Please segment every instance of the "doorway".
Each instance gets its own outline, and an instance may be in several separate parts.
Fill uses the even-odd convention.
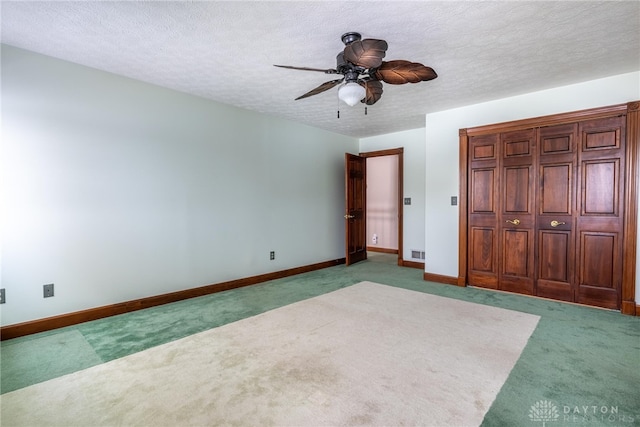
[[[359,155],[366,159],[366,249],[372,258],[390,260],[393,256],[397,265],[403,266],[403,163],[403,148],[392,149],[363,153]]]
[[[397,203],[398,193],[397,179],[398,155],[386,156],[370,157],[366,159],[366,168],[367,172],[366,181],[366,223],[367,251],[386,254],[398,254],[398,207]]]

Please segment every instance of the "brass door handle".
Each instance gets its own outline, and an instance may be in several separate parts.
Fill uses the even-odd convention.
[[[563,225],[567,223],[563,222],[560,222],[556,220],[552,220],[550,223],[551,226],[553,227],[557,227],[559,225]]]
[[[520,224],[520,220],[516,218],[517,219],[511,220],[506,220],[507,223],[510,223],[514,225],[518,225]]]
[[[345,217],[343,218],[347,219],[351,219],[355,218],[355,215],[347,215],[349,214],[343,216]]]

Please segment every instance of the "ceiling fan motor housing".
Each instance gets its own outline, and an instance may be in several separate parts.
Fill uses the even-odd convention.
[[[348,45],[356,41],[362,40],[361,39],[361,34],[357,32],[348,32],[344,34],[341,37],[342,42],[346,45]]]
[[[336,69],[339,74],[344,74],[346,82],[356,82],[360,74],[364,73],[365,68],[355,65],[349,62],[344,59],[344,52],[340,51],[336,58]]]

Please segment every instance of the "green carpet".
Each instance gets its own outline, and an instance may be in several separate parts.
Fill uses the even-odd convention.
[[[92,347],[78,330],[65,330],[54,333],[35,335],[2,343],[1,352],[2,365],[1,376],[1,383],[4,392],[24,387],[26,382],[31,383],[40,382],[103,363]]]
[[[421,270],[398,267],[387,262],[366,261],[349,267],[340,266],[113,317],[58,330],[1,342],[1,389],[4,393],[104,362],[122,357],[170,341],[364,281],[371,281],[442,296],[534,314],[542,317],[537,328],[482,423],[487,426],[541,425],[548,420],[547,425],[586,426],[604,425],[619,426],[640,425],[640,318],[627,316],[615,312],[478,289],[424,282]],[[52,369],[42,369],[43,361],[52,358],[52,348],[65,359],[65,363]],[[532,409],[541,402],[547,404],[547,412],[536,418]]]
[[[540,318],[534,315],[368,282],[361,283],[294,303],[58,378],[2,395],[2,422],[12,426],[176,426],[339,426],[362,425],[392,426],[443,425],[479,425],[524,349]],[[480,360],[483,368],[477,369]]]

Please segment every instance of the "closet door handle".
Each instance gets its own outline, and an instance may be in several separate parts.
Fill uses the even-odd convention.
[[[347,219],[351,219],[355,218],[355,215],[347,215],[349,214],[343,216],[345,217],[343,218]]]
[[[520,224],[520,220],[516,218],[517,219],[511,220],[506,220],[507,223],[510,223],[514,225],[518,225]]]
[[[563,225],[567,223],[563,222],[560,222],[556,220],[552,220],[550,223],[551,226],[553,227],[557,227],[559,225]]]

